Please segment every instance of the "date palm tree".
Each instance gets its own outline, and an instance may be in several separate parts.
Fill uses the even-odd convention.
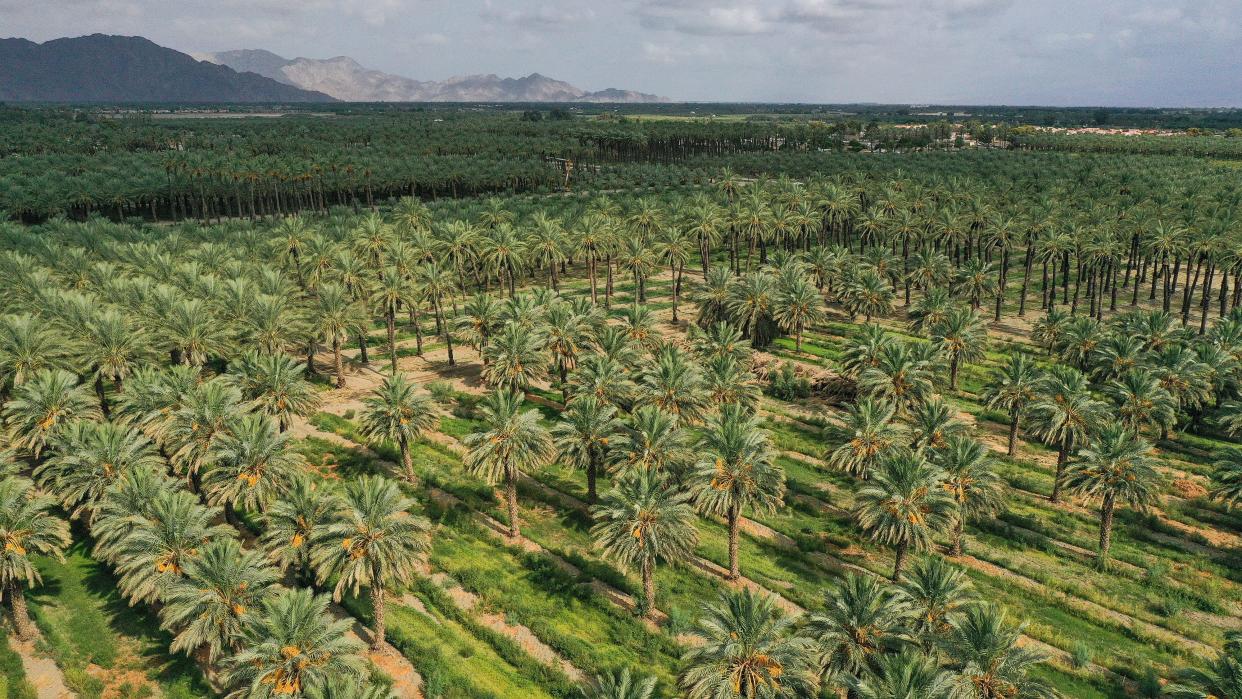
[[[351,336],[365,331],[365,321],[361,306],[354,301],[341,285],[334,283],[329,283],[321,285],[317,292],[317,301],[313,316],[317,334],[332,347],[336,388],[345,388],[345,380],[342,353],[342,344]]]
[[[68,341],[53,325],[40,318],[27,314],[0,316],[0,396],[6,395],[9,389],[15,388],[40,371],[66,368]]]
[[[921,336],[928,336],[934,328],[946,319],[955,306],[955,302],[947,289],[940,287],[932,287],[911,305],[908,311],[910,331]]]
[[[591,531],[595,544],[606,556],[625,568],[637,566],[642,579],[643,607],[649,616],[656,611],[654,570],[657,563],[684,561],[692,558],[697,544],[696,515],[688,494],[679,491],[668,482],[665,475],[651,470],[633,469],[622,476],[612,490],[607,493],[600,504],[592,508],[592,516],[596,522]]]
[[[956,391],[960,366],[962,362],[977,362],[985,356],[987,341],[987,327],[976,309],[957,308],[950,311],[943,320],[932,327],[932,341],[939,352],[949,358],[950,390]]]
[[[315,595],[308,589],[282,589],[263,598],[260,609],[246,619],[241,642],[241,650],[227,660],[224,682],[234,690],[229,696],[234,699],[270,699],[274,697],[308,697],[327,686],[331,681],[344,679],[357,685],[367,674],[361,655],[362,644],[348,634],[353,619],[336,619],[328,612],[329,598],[325,595]]]
[[[417,284],[423,298],[431,303],[437,330],[446,342],[448,366],[456,366],[453,348],[453,335],[454,325],[450,321],[445,310],[446,300],[456,308],[456,294],[458,290],[458,280],[452,272],[433,260],[420,267],[417,273]]]
[[[811,325],[823,322],[826,316],[824,309],[824,300],[806,277],[800,275],[791,284],[779,286],[773,308],[773,317],[783,331],[795,334],[795,351],[800,353],[804,330]]]
[[[1090,438],[1091,433],[1105,422],[1107,410],[1103,403],[1093,398],[1085,376],[1079,370],[1063,365],[1052,365],[1040,380],[1035,401],[1030,406],[1030,429],[1047,444],[1057,449],[1058,453],[1053,489],[1050,499],[1054,504],[1060,501],[1065,466],[1071,453]]]
[[[754,410],[758,404],[763,391],[753,372],[730,356],[724,355],[708,359],[705,366],[704,383],[707,405],[717,407],[729,404],[741,405],[748,410]]]
[[[1101,429],[1095,437],[1068,467],[1065,476],[1065,486],[1072,493],[1101,501],[1098,562],[1102,565],[1107,565],[1115,508],[1119,503],[1143,509],[1158,499],[1161,480],[1151,445],[1123,424],[1111,423]]]
[[[571,403],[578,398],[590,395],[619,409],[627,409],[632,407],[637,389],[625,362],[600,354],[592,354],[583,358],[576,371],[570,375]]]
[[[486,362],[483,373],[485,380],[498,390],[518,391],[528,389],[533,382],[546,377],[549,359],[544,336],[537,330],[512,321],[506,323],[491,339],[484,351]]]
[[[814,667],[814,649],[809,639],[793,634],[793,618],[782,615],[770,596],[755,594],[749,588],[736,592],[724,592],[715,604],[706,605],[697,626],[690,634],[698,640],[682,655],[685,666],[679,677],[679,684],[688,699],[715,699],[726,697],[753,699],[792,699],[814,695],[817,683]]]
[[[848,408],[841,427],[830,425],[825,429],[827,441],[842,443],[829,454],[827,460],[829,465],[864,480],[868,479],[875,465],[888,453],[906,443],[908,439],[904,428],[894,420],[896,410],[893,405],[885,402],[864,398]]]
[[[162,628],[175,633],[170,650],[193,655],[205,645],[209,662],[214,663],[223,656],[237,651],[247,613],[257,609],[277,579],[276,570],[267,565],[261,552],[243,549],[237,539],[222,537],[207,544],[198,556],[187,563],[183,578],[173,583],[164,597],[164,605],[161,609]]]
[[[657,349],[653,362],[643,373],[637,387],[637,405],[642,406],[653,406],[676,417],[684,425],[693,425],[701,421],[708,406],[706,388],[701,369],[696,361],[673,344]]]
[[[131,603],[149,603],[161,601],[169,585],[183,576],[190,560],[201,554],[201,550],[213,539],[234,534],[234,530],[226,525],[213,523],[220,514],[219,509],[202,506],[195,495],[185,490],[177,489],[158,493],[140,515],[129,519],[130,529],[104,554],[113,561],[120,576],[118,587]]]
[[[849,692],[859,699],[949,699],[954,696],[953,680],[949,673],[941,669],[934,658],[910,649],[898,653],[880,656],[876,661],[874,670],[857,679],[851,678],[848,684]]]
[[[35,373],[15,388],[0,414],[9,433],[12,447],[24,451],[37,459],[41,457],[43,450],[61,427],[74,420],[96,420],[101,418],[101,411],[89,388],[79,385],[76,375],[62,369],[44,369]]]
[[[776,299],[776,278],[766,271],[749,272],[730,283],[726,308],[731,317],[741,328],[745,336],[755,348],[766,346],[770,342],[773,319],[773,311]]]
[[[1177,402],[1161,385],[1157,377],[1146,369],[1136,368],[1109,382],[1105,388],[1106,395],[1116,404],[1117,416],[1122,425],[1139,434],[1150,428],[1157,428],[1162,432],[1166,432],[1176,423],[1178,407]]]
[[[911,567],[898,587],[899,594],[910,610],[908,625],[909,631],[925,650],[931,651],[952,629],[952,623],[960,613],[977,602],[965,571],[952,565],[944,558],[937,556],[925,556]]]
[[[216,442],[229,433],[235,424],[237,415],[243,412],[240,393],[227,377],[217,377],[199,384],[190,386],[174,411],[169,413],[157,435],[158,441],[167,453],[177,473],[187,478],[193,490],[198,491],[202,471]]]
[[[1225,449],[1218,453],[1218,458],[1214,464],[1215,472],[1212,478],[1212,486],[1209,492],[1209,496],[1224,503],[1229,509],[1242,503],[1242,449],[1230,447]]]
[[[739,580],[738,548],[741,516],[745,510],[772,513],[783,504],[785,485],[784,471],[778,463],[767,432],[759,428],[757,418],[738,405],[722,406],[718,415],[708,420],[700,447],[702,456],[696,464],[690,477],[690,488],[698,508],[705,513],[726,518],[728,528],[729,580]]]
[[[555,451],[549,432],[539,423],[539,412],[534,409],[523,410],[524,397],[519,392],[500,388],[488,396],[480,405],[480,418],[483,424],[482,429],[469,435],[463,440],[468,450],[464,463],[468,472],[493,484],[504,481],[509,522],[509,537],[516,538],[520,536],[517,499],[517,483],[523,471],[547,461]]]
[[[418,440],[423,432],[434,428],[439,423],[430,397],[423,393],[419,393],[415,384],[407,381],[402,375],[397,374],[387,378],[363,400],[363,406],[360,418],[360,433],[370,444],[379,444],[386,441],[396,444],[400,453],[404,479],[412,483],[416,480],[411,453],[411,444]]]
[[[90,513],[90,519],[94,519],[94,511],[107,488],[129,469],[140,468],[160,468],[164,464],[149,439],[134,428],[118,423],[77,420],[66,425],[56,433],[51,448],[52,456],[35,467],[34,476],[46,492],[54,493],[64,507],[76,518],[84,512]]]
[[[1005,482],[996,472],[995,463],[988,449],[978,441],[963,435],[950,437],[944,449],[933,452],[931,458],[943,471],[945,475],[943,486],[951,495],[956,507],[953,527],[951,551],[954,556],[962,556],[964,522],[994,515],[1004,508]]]
[[[42,578],[33,560],[33,556],[48,556],[63,561],[63,550],[71,544],[67,523],[51,512],[57,501],[50,496],[36,491],[31,481],[15,476],[0,477],[0,542],[4,543],[0,555],[0,588],[8,599],[16,632],[20,638],[28,640],[34,637],[35,631],[30,619],[25,598],[25,589],[41,584]]]
[[[971,699],[1057,699],[1058,693],[1042,680],[1030,676],[1030,672],[1044,662],[1046,658],[1041,652],[1019,643],[1025,624],[1013,625],[1007,623],[1005,610],[989,603],[969,606],[951,621],[951,629],[942,645],[945,653],[953,662],[954,683],[959,696]]]
[[[634,675],[628,667],[618,672],[601,674],[594,677],[592,684],[578,688],[583,699],[654,699],[658,677],[647,675]]]
[[[83,364],[91,369],[95,382],[96,392],[100,399],[101,409],[107,414],[108,404],[104,387],[104,381],[112,381],[119,390],[141,361],[147,358],[149,344],[144,332],[138,328],[121,312],[114,309],[106,309],[88,322],[82,328],[83,338],[74,349]]]
[[[633,468],[662,471],[679,480],[685,475],[685,471],[694,458],[690,434],[673,415],[653,406],[645,406],[637,409],[623,425],[614,449],[609,452],[613,469],[621,471]]]
[[[820,665],[831,679],[846,676],[861,677],[882,655],[901,649],[909,640],[905,630],[911,620],[911,607],[896,589],[877,578],[850,573],[846,575],[836,590],[825,594],[823,611],[810,614],[805,630],[814,641]]]
[[[544,330],[544,340],[562,390],[562,402],[568,402],[568,374],[576,367],[578,359],[584,348],[588,346],[590,335],[590,328],[585,317],[577,313],[568,302],[558,302],[547,309]]]
[[[395,482],[380,477],[365,476],[344,485],[342,518],[323,526],[312,542],[312,562],[321,581],[336,580],[333,599],[340,600],[346,590],[357,596],[362,587],[369,588],[374,616],[372,648],[380,648],[385,640],[385,601],[388,587],[409,583],[422,556],[430,550],[430,522],[412,513],[414,501],[402,495]]]
[[[305,470],[306,459],[290,445],[290,434],[278,432],[272,418],[262,414],[247,414],[235,421],[230,430],[212,443],[207,456],[203,487],[209,504],[223,506],[226,518],[236,522],[234,514],[236,508],[264,512],[271,501],[290,486],[295,478]]]
[[[874,316],[884,317],[892,313],[895,293],[882,276],[874,268],[867,266],[860,271],[844,286],[839,295],[841,302],[852,317],[862,315],[869,324]]]
[[[482,357],[485,364],[489,361],[484,352],[492,335],[501,325],[501,304],[488,294],[477,294],[464,302],[461,314],[454,319],[457,332],[464,342],[476,350]]]
[[[289,428],[294,416],[305,417],[315,413],[320,403],[318,394],[305,377],[305,364],[298,362],[286,354],[264,354],[256,352],[248,352],[228,367],[243,398],[251,408],[276,420],[279,429],[282,433]]]
[[[337,495],[317,486],[308,476],[302,476],[295,479],[291,487],[273,502],[264,514],[264,525],[259,542],[281,572],[293,568],[304,582],[313,583],[310,557],[311,543],[323,528],[339,519],[344,506]]]
[[[1012,457],[1016,451],[1016,443],[1020,420],[1037,397],[1042,373],[1036,363],[1026,354],[1016,352],[1009,355],[1008,363],[994,370],[985,390],[984,399],[988,409],[1007,411],[1010,420],[1007,444],[1007,454]]]
[[[899,582],[908,552],[929,550],[934,535],[940,533],[948,522],[953,509],[952,497],[943,486],[945,473],[918,453],[897,452],[882,459],[872,478],[855,496],[854,517],[870,540],[892,547],[896,553],[891,580]]]
[[[615,439],[622,427],[615,407],[592,394],[574,396],[551,431],[557,452],[568,465],[586,470],[588,502],[594,504],[597,500],[597,476],[607,460],[611,440]]]
[[[876,365],[861,370],[857,386],[862,395],[893,404],[899,413],[908,414],[915,406],[929,398],[934,392],[932,362],[909,343],[896,342],[882,346],[876,357]]]
[[[941,396],[935,396],[915,406],[910,416],[910,427],[914,437],[909,448],[927,450],[932,456],[936,452],[947,447],[950,439],[960,436],[965,432],[965,425],[954,417],[954,410]]]

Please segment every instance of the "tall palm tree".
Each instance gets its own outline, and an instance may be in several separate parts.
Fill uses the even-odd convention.
[[[211,444],[206,461],[206,472],[203,478],[203,489],[210,504],[223,506],[226,518],[235,522],[234,511],[238,508],[260,512],[265,511],[271,501],[290,486],[296,477],[304,471],[306,462],[304,457],[290,446],[290,434],[278,432],[274,421],[264,414],[247,414],[236,420],[229,431]]]
[[[672,487],[665,475],[651,470],[633,469],[621,477],[615,487],[607,493],[600,504],[591,509],[596,522],[591,531],[596,546],[623,567],[638,566],[641,575],[645,609],[648,616],[656,611],[654,569],[659,562],[691,560],[697,542],[696,517],[689,495]]]
[[[345,381],[342,354],[342,344],[351,336],[365,331],[365,323],[361,308],[350,296],[341,285],[334,283],[323,284],[318,290],[314,321],[319,336],[331,345],[334,361],[334,370],[337,388],[345,388]]]
[[[385,318],[387,345],[391,373],[396,375],[397,367],[396,334],[396,320],[399,310],[403,307],[413,307],[418,303],[412,284],[395,266],[383,269],[372,290],[369,303],[372,308],[378,308]],[[416,327],[418,346],[417,350],[421,355],[421,331]]]
[[[1068,467],[1065,476],[1065,485],[1070,492],[1092,499],[1101,499],[1101,505],[1098,560],[1101,565],[1107,565],[1115,507],[1119,504],[1128,504],[1133,507],[1144,508],[1158,499],[1161,480],[1151,445],[1123,424],[1111,423],[1101,429],[1095,437]]]
[[[772,313],[776,298],[776,279],[767,271],[747,272],[730,284],[726,307],[730,315],[741,327],[745,336],[755,348],[766,346],[770,342],[773,319]]]
[[[571,403],[578,398],[590,395],[619,409],[627,409],[632,407],[637,389],[626,362],[600,354],[592,354],[583,358],[576,371],[570,375]]]
[[[845,675],[859,677],[881,656],[899,649],[909,641],[905,629],[912,620],[910,606],[897,590],[878,578],[850,573],[846,575],[837,589],[825,594],[823,611],[810,614],[805,630],[815,642],[820,664],[829,677],[836,678]]]
[[[445,311],[446,299],[456,308],[456,296],[459,281],[452,272],[433,260],[420,267],[417,276],[419,289],[422,297],[431,303],[437,330],[446,342],[448,365],[455,366],[456,362],[453,351],[453,335],[454,325],[449,320]]]
[[[491,339],[484,351],[486,362],[483,374],[488,383],[499,390],[526,390],[533,382],[546,377],[549,358],[545,348],[547,343],[540,331],[511,321],[506,323]]]
[[[754,410],[758,404],[762,394],[762,389],[753,372],[745,365],[741,364],[730,356],[724,355],[710,358],[706,361],[704,376],[704,386],[706,393],[706,398],[708,406],[720,406],[728,404],[738,404],[749,410]]]
[[[800,276],[791,284],[779,287],[773,309],[773,317],[782,329],[795,334],[795,351],[800,352],[804,330],[811,325],[823,322],[826,316],[823,306],[824,300],[807,278]]]
[[[870,539],[894,548],[895,558],[892,580],[899,581],[908,552],[927,550],[931,545],[933,536],[941,531],[948,522],[953,506],[951,495],[943,487],[944,473],[918,453],[899,452],[882,459],[871,480],[855,495],[854,517]]]
[[[654,699],[658,678],[652,675],[633,675],[628,667],[618,672],[594,676],[592,684],[578,688],[583,699]]]
[[[1037,364],[1026,354],[1016,352],[1009,355],[1008,363],[994,370],[984,395],[985,404],[990,409],[1007,411],[1010,419],[1007,446],[1007,454],[1012,457],[1016,451],[1016,442],[1020,420],[1037,396],[1040,383],[1041,372]]]
[[[865,480],[869,477],[876,464],[886,455],[907,442],[906,432],[900,424],[894,421],[896,408],[890,403],[864,398],[848,408],[841,427],[830,425],[825,429],[827,441],[842,443],[830,453],[827,460],[829,465]]]
[[[419,393],[415,384],[407,381],[402,375],[397,374],[387,378],[363,400],[363,408],[360,417],[360,432],[365,439],[373,445],[387,441],[396,444],[400,453],[404,479],[412,483],[416,480],[411,453],[411,444],[419,439],[423,432],[434,428],[439,423],[430,397],[423,393]]]
[[[539,413],[536,409],[523,410],[524,398],[520,392],[500,388],[490,395],[480,404],[480,416],[483,426],[481,430],[466,436],[464,442],[468,450],[464,463],[468,471],[492,484],[505,482],[510,537],[516,538],[520,536],[517,499],[517,483],[523,470],[545,462],[553,455],[554,448],[550,435],[539,421]]]
[[[1105,388],[1107,394],[1116,404],[1117,417],[1124,426],[1137,433],[1153,427],[1165,433],[1176,423],[1178,407],[1177,402],[1161,384],[1158,378],[1146,369],[1136,368],[1109,382]]]
[[[26,452],[37,459],[58,430],[65,424],[77,419],[94,420],[101,418],[101,411],[89,388],[79,385],[76,375],[61,369],[45,369],[35,373],[13,390],[12,395],[0,414],[9,433],[12,447]]]
[[[701,369],[694,359],[674,345],[667,345],[657,350],[653,362],[643,373],[637,389],[638,405],[656,407],[677,417],[682,424],[691,425],[700,422],[708,405],[706,389]]]
[[[216,442],[229,433],[235,424],[237,415],[242,412],[240,391],[226,377],[218,377],[190,387],[173,411],[169,413],[156,434],[157,440],[168,454],[176,472],[187,478],[192,488],[197,492],[202,471]]]
[[[729,579],[739,579],[738,548],[741,516],[745,510],[772,513],[783,504],[785,485],[784,472],[778,463],[767,432],[759,428],[757,418],[738,405],[722,406],[718,415],[708,420],[700,447],[702,456],[695,466],[689,480],[697,506],[705,513],[726,518],[728,528]]]
[[[320,402],[318,394],[305,377],[305,365],[285,354],[264,354],[256,352],[248,352],[230,365],[229,369],[244,400],[249,402],[251,408],[276,420],[279,430],[283,432],[290,428],[293,416],[306,417],[315,412]]]
[[[644,406],[637,409],[623,426],[614,448],[610,452],[610,459],[614,469],[621,470],[632,468],[663,471],[680,480],[685,475],[685,471],[694,458],[690,435],[687,429],[681,425],[675,416],[654,406]]]
[[[910,343],[895,342],[881,347],[875,359],[876,364],[862,370],[859,376],[858,387],[861,394],[893,404],[900,413],[909,413],[915,406],[929,398],[934,392],[932,363]]]
[[[240,651],[228,659],[224,682],[234,690],[230,697],[268,699],[275,697],[302,697],[324,687],[335,678],[359,682],[367,673],[361,656],[362,644],[347,634],[353,619],[336,619],[328,612],[329,598],[325,595],[316,596],[308,589],[282,589],[264,597],[260,609],[246,619]]]
[[[321,529],[338,520],[344,507],[337,495],[317,486],[309,477],[303,476],[295,479],[291,487],[273,502],[264,514],[264,525],[260,538],[261,545],[278,568],[283,571],[293,568],[305,583],[313,582],[310,557],[311,543]]]
[[[1072,451],[1088,440],[1093,431],[1105,422],[1107,410],[1103,404],[1093,398],[1085,376],[1073,367],[1058,364],[1051,366],[1040,380],[1035,401],[1029,406],[1030,429],[1047,444],[1056,448],[1058,453],[1053,489],[1050,499],[1055,503],[1060,501],[1065,466]]]
[[[164,464],[149,439],[134,428],[118,423],[77,420],[66,425],[57,432],[52,443],[52,456],[35,467],[34,476],[46,492],[53,493],[74,518],[87,511],[93,519],[95,509],[107,488],[129,469],[140,468],[160,468]]]
[[[339,601],[346,589],[357,595],[363,586],[370,590],[374,619],[372,648],[380,648],[385,640],[385,600],[388,587],[409,583],[422,556],[430,550],[430,522],[412,514],[414,501],[402,495],[396,483],[380,477],[364,476],[345,485],[342,500],[342,518],[322,527],[312,542],[312,562],[321,581],[336,579],[334,598]]]
[[[488,359],[483,350],[488,346],[491,336],[500,326],[501,304],[488,294],[477,294],[464,302],[461,314],[455,319],[456,329],[460,337],[481,355],[486,365]]]
[[[136,516],[129,519],[130,529],[104,555],[115,562],[120,578],[118,588],[132,603],[161,601],[169,584],[182,577],[190,560],[199,555],[208,542],[216,538],[235,534],[234,530],[226,525],[213,523],[220,514],[220,510],[202,506],[196,496],[182,489],[161,492]]]
[[[1218,458],[1214,464],[1215,472],[1212,479],[1213,483],[1209,492],[1210,498],[1222,501],[1229,509],[1242,503],[1242,449],[1234,448],[1227,448],[1218,453]]]
[[[200,555],[187,563],[183,578],[174,582],[165,595],[161,610],[162,628],[175,633],[170,650],[193,655],[205,645],[209,662],[214,663],[223,655],[237,651],[247,613],[258,608],[277,579],[276,570],[267,565],[261,552],[244,549],[236,539],[225,537],[212,541],[203,548]]]
[[[1030,671],[1043,663],[1046,659],[1040,651],[1018,644],[1025,625],[1009,625],[1003,608],[988,604],[980,604],[968,607],[951,621],[951,630],[943,642],[944,653],[953,661],[957,696],[974,699],[1055,699],[1060,695],[1043,681],[1030,676]]]
[[[851,679],[848,685],[850,693],[859,699],[949,699],[954,696],[953,680],[949,673],[941,669],[934,658],[913,650],[908,649],[899,653],[881,656],[876,661],[874,670],[857,679]]]
[[[956,506],[952,539],[952,556],[962,556],[964,522],[993,515],[1004,508],[1005,482],[995,471],[995,464],[988,449],[978,441],[962,435],[950,437],[944,449],[932,452],[932,460],[945,472],[944,488],[949,491]]]
[[[792,633],[793,619],[782,614],[769,596],[752,593],[748,588],[739,592],[723,593],[717,603],[706,605],[697,626],[690,634],[698,640],[682,655],[685,666],[679,677],[679,684],[689,699],[715,699],[723,697],[743,697],[747,699],[792,699],[814,695],[817,683],[814,667],[814,650],[810,641]]]
[[[910,319],[909,327],[912,332],[921,336],[928,336],[934,328],[946,319],[955,306],[954,300],[947,289],[940,287],[933,287],[912,304],[907,313]]]
[[[949,312],[944,319],[932,327],[932,340],[938,351],[949,358],[950,382],[950,390],[956,391],[959,370],[962,362],[977,362],[985,356],[987,341],[987,329],[977,310],[958,308]]]
[[[148,341],[143,332],[134,325],[125,314],[114,309],[106,309],[83,327],[83,337],[76,350],[83,363],[91,369],[95,379],[96,391],[100,398],[101,409],[107,411],[107,401],[103,381],[112,381],[119,390],[141,361],[148,357]]]
[[[0,477],[0,542],[4,542],[0,555],[0,587],[9,601],[17,634],[23,639],[32,639],[35,631],[28,614],[24,589],[41,584],[42,578],[31,557],[38,555],[63,560],[63,551],[71,542],[67,523],[51,512],[57,501],[50,496],[36,491],[30,481],[14,476]]]
[[[568,302],[553,303],[547,310],[544,327],[544,339],[562,389],[562,401],[568,403],[568,374],[576,367],[579,356],[589,342],[590,328],[585,317],[577,313]]]
[[[610,444],[622,427],[615,407],[592,394],[574,396],[551,431],[557,453],[571,466],[584,469],[587,474],[588,502],[594,504],[597,500],[597,475],[607,460]]]
[[[970,581],[964,570],[951,565],[946,559],[935,555],[922,557],[907,573],[898,588],[899,594],[910,610],[908,626],[910,632],[925,650],[932,650],[952,629],[952,623],[963,610],[976,603],[976,598],[972,591]]]

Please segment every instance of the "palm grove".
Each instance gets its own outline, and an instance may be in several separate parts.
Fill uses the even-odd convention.
[[[478,429],[465,437],[461,472],[499,486],[508,537],[522,538],[519,483],[530,470],[555,461],[586,472],[591,533],[599,557],[641,578],[637,614],[661,619],[657,568],[687,564],[707,521],[728,531],[722,577],[736,583],[700,611],[675,687],[661,687],[638,668],[596,677],[581,687],[587,696],[798,697],[841,691],[855,697],[1044,697],[1056,692],[1033,672],[1046,657],[1020,641],[1024,626],[972,590],[968,575],[950,563],[968,549],[967,527],[1003,511],[1010,496],[991,448],[977,440],[954,402],[963,373],[993,351],[1004,358],[983,389],[988,406],[1006,417],[1009,455],[1020,439],[1047,445],[1055,473],[1051,502],[1075,496],[1098,514],[1098,567],[1106,575],[1116,513],[1156,505],[1168,488],[1153,445],[1187,430],[1241,431],[1242,325],[1238,230],[1226,205],[1186,210],[1157,201],[1143,218],[1107,208],[1071,217],[1050,199],[1031,204],[1010,191],[986,201],[961,183],[901,179],[749,180],[725,171],[708,187],[648,196],[488,199],[454,207],[403,199],[386,211],[169,228],[55,221],[36,228],[5,224],[0,262],[0,376],[7,445],[0,488],[1,582],[19,635],[32,635],[23,593],[40,582],[36,556],[56,556],[76,539],[112,569],[124,599],[157,615],[173,637],[171,650],[194,656],[231,696],[332,696],[340,677],[371,680],[341,599],[364,596],[370,644],[384,644],[386,601],[420,577],[437,528],[424,516],[413,446],[439,422],[436,403],[398,370],[409,335],[416,355],[444,348],[446,365],[478,361],[487,392],[477,407]],[[761,423],[764,390],[811,395],[810,381],[756,352],[787,336],[802,358],[805,333],[843,317],[861,325],[832,368],[852,395],[826,425],[824,461],[857,484],[847,507],[859,535],[894,553],[889,579],[852,572],[813,610],[797,618],[745,580],[743,529],[791,504],[779,449]],[[389,474],[333,481],[309,468],[289,428],[316,412],[327,390],[349,386],[348,367],[359,361],[388,375],[358,411],[363,439],[397,449],[398,462]],[[1176,696],[1239,697],[1239,642],[1167,687]],[[1230,506],[1242,501],[1242,450],[1218,452],[1209,496]],[[535,396],[559,412],[551,422],[531,405]],[[669,333],[663,309],[688,332]]]

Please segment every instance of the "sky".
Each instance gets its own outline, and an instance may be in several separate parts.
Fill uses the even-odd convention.
[[[479,72],[514,77],[538,72],[592,91],[612,87],[659,94],[680,101],[1148,106],[1242,106],[1242,0],[609,0],[113,0],[0,0],[0,36],[20,36],[36,41],[95,33],[138,35],[188,53],[260,47],[288,57],[326,58],[345,54],[372,68],[425,81]]]

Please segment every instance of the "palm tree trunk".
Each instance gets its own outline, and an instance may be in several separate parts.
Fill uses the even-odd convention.
[[[358,339],[360,349],[359,358],[364,365],[370,365],[368,351],[367,336],[365,331],[359,334]]]
[[[963,542],[964,518],[960,513],[956,518],[953,532],[952,551],[952,556],[959,557],[963,555]]]
[[[960,356],[954,351],[950,361],[950,389],[956,392],[957,388],[959,370]]]
[[[1009,427],[1007,451],[1007,455],[1011,457],[1015,455],[1016,449],[1016,442],[1019,424],[1019,414],[1016,409],[1012,413]]]
[[[1097,559],[1101,565],[1106,564],[1108,557],[1111,540],[1113,521],[1115,502],[1111,494],[1105,496],[1102,506],[1101,513],[1101,520],[1099,538],[1099,549]]]
[[[1069,446],[1067,441],[1063,441],[1059,447],[1053,489],[1050,499],[1051,503],[1059,503],[1062,484],[1063,471],[1068,458]]]
[[[343,370],[343,362],[340,345],[339,337],[333,337],[334,368],[336,375],[336,388],[344,388],[346,385]]]
[[[907,545],[904,541],[895,545],[895,555],[894,568],[891,581],[895,582],[899,581],[904,568],[907,555]]]
[[[598,469],[597,458],[592,448],[592,453],[590,454],[587,468],[588,490],[588,502],[594,505],[597,501],[597,479]]]
[[[35,637],[36,632],[30,618],[23,590],[18,584],[12,584],[9,588],[9,597],[15,629],[19,637],[23,640],[31,640]]]
[[[386,593],[384,585],[381,581],[379,571],[375,570],[372,576],[372,596],[374,619],[373,638],[371,642],[371,648],[376,649],[380,648],[385,642],[385,601]]]
[[[656,609],[655,596],[655,590],[653,574],[653,563],[649,558],[645,558],[642,563],[641,569],[645,612],[648,617],[653,617]]]
[[[409,442],[407,437],[403,435],[398,440],[399,449],[401,456],[403,470],[403,474],[408,483],[413,483],[416,481],[416,476],[413,468],[411,452]]]
[[[735,504],[730,507],[728,514],[728,520],[729,536],[728,545],[729,567],[729,580],[738,580],[740,576],[738,557],[740,514],[740,508]]]
[[[397,371],[397,358],[395,344],[395,309],[390,306],[385,313],[386,317],[387,332],[388,350],[390,361],[391,374],[395,376]]]
[[[509,536],[517,539],[520,535],[520,527],[518,517],[517,492],[517,474],[513,473],[508,478],[506,484],[506,493],[507,507],[509,519]]]

